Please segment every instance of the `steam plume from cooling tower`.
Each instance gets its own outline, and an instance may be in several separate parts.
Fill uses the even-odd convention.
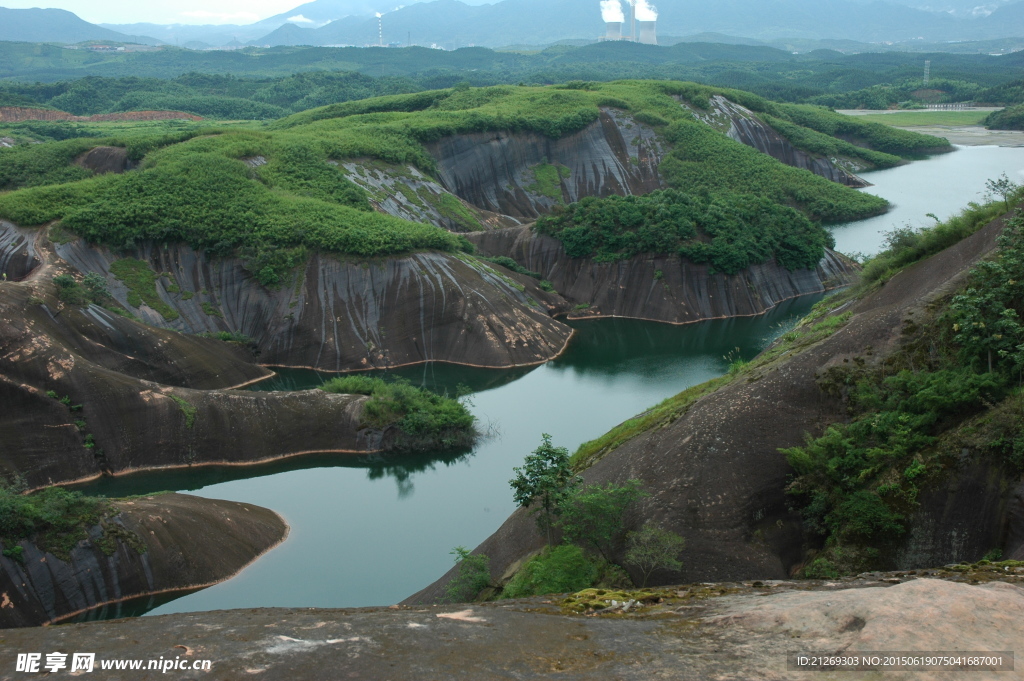
[[[635,17],[637,21],[644,22],[651,22],[656,21],[658,17],[658,13],[656,8],[645,0],[636,0],[635,5]]]
[[[601,8],[602,18],[605,23],[623,23],[625,20],[624,14],[620,0],[601,0],[600,4]]]

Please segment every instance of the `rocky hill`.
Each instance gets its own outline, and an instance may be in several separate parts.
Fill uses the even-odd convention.
[[[87,529],[88,538],[77,542],[65,556],[58,556],[28,540],[4,544],[0,562],[0,628],[31,626],[59,621],[102,606],[114,610],[122,603],[133,598],[206,587],[229,578],[286,538],[288,529],[283,519],[271,511],[253,505],[174,494],[163,495],[114,501],[112,511],[100,523]]]
[[[785,578],[805,568],[816,548],[792,496],[785,493],[794,473],[782,449],[795,447],[822,433],[827,425],[846,422],[852,389],[829,381],[848,367],[882,370],[922,343],[934,343],[927,334],[952,294],[963,287],[972,266],[992,253],[1005,222],[1000,218],[945,250],[896,274],[875,291],[825,306],[743,370],[702,388],[690,390],[655,410],[625,427],[581,448],[576,457],[586,483],[600,484],[638,479],[651,496],[638,502],[631,523],[654,521],[686,538],[681,571],[660,575],[663,582]],[[1010,461],[992,453],[982,434],[973,440],[966,437],[972,430],[957,430],[950,444],[955,450],[915,490],[915,505],[904,507],[907,531],[884,541],[877,538],[873,562],[894,569],[911,569],[980,558],[993,549],[1006,557],[1024,558],[1024,532],[1019,520],[1022,494],[1020,476]],[[520,509],[476,550],[490,557],[492,579],[498,580],[545,543],[532,517]],[[409,599],[409,603],[437,601],[454,571]],[[988,420],[999,420],[1002,407],[989,404]],[[987,417],[960,427],[975,430]]]

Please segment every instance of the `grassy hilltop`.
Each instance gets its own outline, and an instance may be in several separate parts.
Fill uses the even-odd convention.
[[[658,169],[666,185],[689,193],[750,195],[799,210],[812,220],[835,223],[884,212],[886,202],[790,166],[728,138],[722,131],[697,119],[718,94],[755,112],[799,147],[816,154],[849,156],[870,167],[889,167],[902,161],[900,157],[946,146],[944,140],[850,119],[816,107],[773,103],[748,93],[669,81],[622,81],[610,83],[573,83],[550,87],[455,88],[347,102],[309,110],[266,125],[213,127],[175,122],[131,128],[119,123],[118,134],[104,138],[78,138],[0,150],[0,192],[0,217],[28,226],[60,220],[63,228],[93,242],[124,250],[139,241],[183,242],[219,256],[240,255],[264,285],[276,283],[283,272],[303,261],[308,250],[367,258],[427,249],[454,251],[469,248],[464,239],[433,226],[409,222],[372,211],[364,190],[352,183],[337,162],[349,159],[372,159],[434,173],[434,160],[423,145],[448,136],[483,131],[532,132],[555,138],[578,132],[598,119],[602,106],[627,111],[635,121],[652,127],[671,150]],[[83,152],[100,144],[125,148],[140,170],[124,174],[95,176],[72,161]],[[861,147],[837,138],[857,139]]]

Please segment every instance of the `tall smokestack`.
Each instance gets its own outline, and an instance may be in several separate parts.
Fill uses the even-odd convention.
[[[643,44],[653,45],[657,45],[656,30],[656,22],[639,21],[639,42]]]
[[[656,8],[645,0],[636,0],[635,9],[635,17],[640,25],[639,43],[657,45],[656,30],[656,22],[658,15]]]
[[[605,40],[612,40],[616,41],[621,39],[621,26],[625,19],[620,0],[601,0],[600,4],[601,8],[602,18],[606,25],[606,35]]]

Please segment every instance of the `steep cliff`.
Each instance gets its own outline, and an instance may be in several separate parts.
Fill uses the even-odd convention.
[[[652,128],[634,120],[628,113],[604,107],[598,120],[579,132],[557,139],[534,133],[487,132],[450,136],[425,146],[436,162],[439,183],[448,191],[478,208],[527,221],[549,211],[557,204],[574,202],[585,196],[643,194],[658,188],[662,185],[657,170],[663,151],[662,143]]]
[[[36,257],[34,239],[38,230],[28,230],[20,229],[8,222],[0,221],[0,277],[6,274],[6,281],[18,281],[25,277],[39,266],[40,260]]]
[[[646,255],[615,262],[597,262],[591,258],[568,258],[560,241],[548,236],[534,234],[529,227],[515,227],[468,235],[482,253],[492,256],[507,256],[551,282],[556,290],[574,305],[587,307],[569,313],[577,317],[628,317],[675,323],[685,323],[707,319],[760,314],[789,298],[848,284],[858,268],[847,259],[829,250],[815,270],[788,271],[772,261],[751,267],[735,275],[711,273],[709,265],[694,264],[672,255]]]
[[[842,421],[848,411],[841,392],[830,391],[821,378],[833,367],[883,366],[888,356],[918,340],[911,330],[935,314],[935,302],[961,285],[971,265],[991,252],[1003,224],[999,219],[954,246],[901,272],[876,292],[833,311],[833,322],[802,327],[765,352],[749,369],[701,389],[688,391],[653,412],[648,426],[635,436],[610,437],[608,447],[590,452],[584,480],[595,484],[640,479],[651,496],[639,502],[631,523],[652,520],[686,537],[682,570],[661,580],[780,579],[802,566],[806,539],[800,515],[791,510],[792,499],[784,492],[793,472],[780,449],[804,444],[806,433],[819,434],[825,424]],[[994,547],[1009,555],[1022,555],[1021,482],[1004,466],[987,460],[982,450],[965,449],[960,459],[948,465],[945,478],[921,491],[919,511],[909,520],[909,531],[885,559],[895,567],[913,568],[977,559]],[[544,543],[531,516],[519,510],[477,549],[491,557],[492,576],[500,576],[514,563]],[[415,601],[439,599],[449,574],[409,600]]]
[[[730,138],[763,152],[790,166],[802,168],[832,181],[852,187],[865,187],[871,184],[853,174],[860,170],[871,169],[870,165],[860,160],[847,157],[829,158],[800,149],[759,118],[754,112],[719,95],[710,98],[711,109],[705,113],[692,109],[696,118],[726,132]]]
[[[128,254],[159,275],[146,291],[133,290],[111,272],[111,265],[120,259],[109,250],[75,241],[54,246],[59,257],[80,271],[104,274],[115,299],[148,323],[189,333],[226,331],[242,333],[254,339],[260,351],[260,363],[338,371],[388,367],[433,360],[492,367],[505,367],[541,363],[560,353],[572,331],[549,316],[546,309],[562,306],[558,297],[540,290],[535,280],[499,270],[468,256],[429,252],[362,262],[314,254],[290,281],[273,290],[259,285],[238,259],[216,259],[183,246],[144,246]]]
[[[412,165],[401,166],[368,159],[340,163],[350,180],[367,191],[371,205],[378,211],[400,218],[417,222],[426,222],[454,232],[465,232],[519,224],[516,219],[476,207],[457,197]]]
[[[253,505],[174,494],[114,501],[112,516],[88,530],[89,539],[78,542],[65,559],[41,550],[28,540],[20,542],[21,560],[0,554],[0,628],[32,626],[52,622],[95,608],[150,594],[198,588],[228,579],[285,538],[288,528],[282,518],[270,510]],[[102,542],[106,535],[115,539]]]

